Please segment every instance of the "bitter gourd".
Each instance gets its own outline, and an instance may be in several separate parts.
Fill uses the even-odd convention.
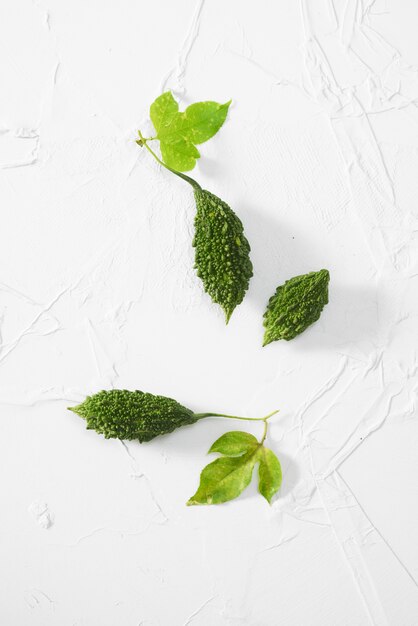
[[[249,285],[249,281],[253,274],[253,267],[249,256],[250,246],[244,234],[242,222],[227,204],[211,192],[195,187],[194,192],[197,210],[195,218],[195,235],[192,243],[195,248],[195,268],[203,283],[205,291],[210,295],[212,301],[220,305],[224,311],[227,324],[237,304],[241,304]]]
[[[87,423],[87,429],[92,429],[108,438],[114,438],[130,440],[138,440],[142,443],[164,434],[169,433],[181,426],[195,423],[200,417],[173,399],[140,391],[116,390],[101,391],[92,396],[87,397],[83,403],[69,409],[85,419]]]
[[[324,307],[328,302],[328,288],[330,276],[327,269],[294,277],[278,287],[274,295],[270,298],[264,316],[264,325],[265,329],[263,345],[264,346],[274,341],[283,339],[289,341],[301,333],[318,319]]]

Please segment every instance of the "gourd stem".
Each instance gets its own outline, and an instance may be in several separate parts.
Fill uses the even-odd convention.
[[[260,441],[260,447],[263,445],[267,435],[268,423],[267,418],[265,418],[264,421],[264,428],[262,438]]]
[[[208,413],[194,414],[199,419],[207,417],[221,417],[229,419],[234,419],[246,421],[262,421],[267,422],[268,419],[279,412],[279,410],[276,410],[264,417],[256,418],[245,417],[239,416],[234,416],[225,414],[213,413]]]
[[[168,170],[181,178],[190,184],[193,188],[197,190],[201,190],[200,185],[195,180],[188,176],[182,173],[175,170],[169,166],[165,164],[149,146],[147,142],[147,139],[143,137],[141,131],[138,131],[140,137],[140,141],[139,145],[144,146],[151,154],[157,161],[158,163]]]
[[[225,414],[213,413],[207,413],[195,414],[195,417],[198,419],[209,417],[220,417],[230,419],[234,419],[248,421],[263,421],[264,423],[263,435],[258,445],[262,447],[267,436],[268,424],[268,419],[279,412],[279,410],[275,410],[269,414],[264,417],[258,418],[253,418],[238,416],[234,416]]]

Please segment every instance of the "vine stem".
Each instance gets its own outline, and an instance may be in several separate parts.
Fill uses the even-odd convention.
[[[214,413],[208,413],[194,414],[199,419],[210,417],[220,417],[230,419],[234,419],[246,421],[264,421],[264,428],[262,437],[259,445],[262,446],[267,436],[268,422],[269,418],[278,413],[280,410],[276,410],[263,417],[258,418],[254,418],[238,416],[234,416],[226,414]]]
[[[192,178],[172,168],[164,163],[150,147],[147,143],[149,139],[157,139],[154,137],[148,139],[144,138],[140,130],[138,132],[140,139],[135,142],[140,146],[144,146],[156,160],[159,164],[168,170],[173,173],[187,182],[196,190],[201,190],[200,185]]]
[[[200,419],[207,417],[220,417],[230,419],[234,419],[246,421],[266,421],[271,417],[279,412],[279,410],[276,410],[263,417],[255,418],[238,416],[228,415],[229,414],[212,413],[214,412],[195,414],[195,416]]]
[[[262,446],[266,438],[267,434],[268,426],[268,422],[266,418],[264,421],[264,428],[262,438],[260,441],[260,446]]]

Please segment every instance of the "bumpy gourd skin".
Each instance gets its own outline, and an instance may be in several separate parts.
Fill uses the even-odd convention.
[[[283,339],[289,341],[301,333],[313,323],[318,320],[324,307],[328,302],[328,286],[330,277],[328,270],[322,270],[294,277],[278,287],[275,293],[269,300],[264,317],[264,324],[265,330],[263,346],[277,340]]]
[[[213,301],[224,309],[227,324],[233,311],[242,301],[248,288],[249,281],[253,274],[253,268],[249,256],[250,246],[244,234],[242,222],[227,204],[210,192],[200,189],[194,189],[197,209],[195,220],[195,234],[193,242],[195,249],[195,266],[198,276],[202,279],[205,290],[211,297]]]
[[[142,443],[164,434],[169,433],[181,426],[195,423],[199,418],[190,410],[183,406],[173,399],[139,391],[118,390],[100,391],[100,392],[92,396],[87,397],[83,404],[69,408],[87,421],[87,429],[92,429],[108,438],[114,438],[130,440],[138,440]]]

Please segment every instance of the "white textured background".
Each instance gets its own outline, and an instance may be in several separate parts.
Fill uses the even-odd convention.
[[[0,404],[1,410],[0,621],[3,626],[414,626],[418,623],[418,426],[416,417],[418,296],[418,5],[416,0],[148,0],[3,0],[0,7],[0,189],[1,197],[0,264]],[[136,388],[172,396],[199,412],[211,410],[256,416],[281,408],[268,440],[284,465],[283,488],[270,509],[251,487],[240,500],[221,507],[188,508],[183,504],[195,490],[208,447],[218,435],[243,423],[208,420],[146,445],[103,440],[65,409],[89,393],[108,387]],[[193,196],[190,187],[156,166],[133,142],[137,128],[149,131],[148,104],[169,87],[183,106],[202,99],[234,100],[221,133],[202,147],[202,160],[194,173],[202,185],[226,200],[243,219],[256,271],[247,297],[226,328],[220,310],[210,303],[192,269]],[[262,349],[262,312],[275,287],[291,276],[323,267],[331,271],[330,303],[317,324],[293,342],[279,342]]]

